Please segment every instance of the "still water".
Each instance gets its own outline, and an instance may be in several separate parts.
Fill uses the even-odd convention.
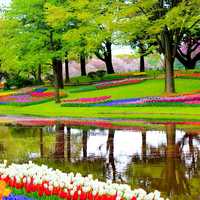
[[[186,129],[177,128],[175,124],[167,124],[162,128],[145,130],[128,130],[98,129],[70,127],[62,125],[57,126],[41,127],[5,126],[0,125],[0,160],[6,159],[10,162],[16,162],[20,163],[31,160],[39,164],[43,163],[55,168],[58,168],[66,172],[79,172],[84,175],[93,174],[95,178],[102,180],[109,179],[121,183],[128,183],[134,188],[141,187],[148,191],[157,189],[161,191],[164,196],[170,197],[170,199],[175,199],[200,200],[200,131],[190,129]]]

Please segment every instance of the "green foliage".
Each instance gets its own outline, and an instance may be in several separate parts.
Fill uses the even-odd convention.
[[[97,75],[96,72],[89,72],[88,75],[88,77],[94,80],[95,79]]]
[[[104,70],[98,70],[96,73],[97,76],[102,80],[105,75],[106,75],[106,71]]]
[[[6,80],[5,87],[5,89],[11,89],[13,87],[20,88],[28,86],[32,86],[37,83],[32,79],[29,79],[19,76],[12,77],[14,76],[11,77]]]

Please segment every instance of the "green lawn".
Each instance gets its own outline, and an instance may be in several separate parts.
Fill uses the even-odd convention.
[[[77,117],[94,118],[116,118],[155,119],[164,119],[177,120],[181,119],[190,120],[200,120],[200,107],[180,107],[152,107],[154,106],[146,107],[120,107],[89,107],[84,108],[74,107],[61,107],[60,105],[53,102],[50,102],[37,105],[22,107],[10,106],[0,105],[0,115],[29,115],[50,117],[53,116]],[[149,96],[162,95],[164,86],[163,80],[149,80],[138,84],[118,87],[101,90],[94,91],[69,94],[69,98],[92,97],[106,95],[111,95],[115,99],[123,98],[140,97]],[[184,92],[189,92],[195,90],[200,90],[200,80],[190,79],[177,79],[176,82],[177,92],[181,93]]]
[[[119,99],[128,98],[139,97],[152,96],[156,96],[163,95],[164,87],[164,81],[162,80],[146,80],[146,81],[136,84],[124,86],[110,88],[86,92],[74,93],[69,94],[69,98],[93,97],[111,95],[113,100],[114,99]],[[189,92],[195,90],[200,90],[200,79],[176,79],[176,92],[178,93]]]

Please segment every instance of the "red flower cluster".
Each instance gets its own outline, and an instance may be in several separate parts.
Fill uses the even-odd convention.
[[[82,120],[62,120],[58,123],[68,126],[89,126],[102,128],[109,129],[127,130],[134,130],[141,131],[145,129],[141,126],[131,126],[113,124],[112,122],[100,120],[96,121]],[[51,126],[56,125],[56,120],[54,119],[25,119],[21,120],[17,120],[16,123],[25,126]]]
[[[52,119],[24,119],[22,120],[16,120],[16,124],[19,124],[25,126],[52,126],[56,124],[56,120]]]
[[[186,74],[176,74],[176,77],[189,77],[200,78],[200,73],[193,73],[189,74],[190,73]]]
[[[25,177],[25,176],[21,179],[24,181],[17,182],[16,177],[12,178],[8,176],[5,178],[0,177],[0,180],[2,180],[6,182],[10,187],[18,189],[25,189],[26,192],[29,193],[37,192],[39,197],[44,196],[53,196],[51,195],[57,196],[60,198],[70,200],[116,200],[117,194],[113,195],[105,194],[97,194],[99,193],[93,194],[92,191],[86,192],[83,191],[81,186],[78,186],[76,191],[72,193],[72,190],[70,189],[63,190],[63,188],[57,187],[53,187],[53,185],[51,189],[49,186],[49,182],[48,181],[44,181],[40,184],[34,184],[34,178],[32,177]],[[136,200],[136,197],[133,196],[131,200]],[[124,200],[122,197],[121,200]]]
[[[112,97],[110,96],[99,96],[101,97],[87,98],[73,99],[68,100],[64,100],[64,102],[69,103],[97,103],[104,102]]]
[[[38,97],[53,97],[54,96],[54,92],[31,92],[31,96]]]

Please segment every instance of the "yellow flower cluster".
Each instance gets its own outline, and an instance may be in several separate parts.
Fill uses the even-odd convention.
[[[126,72],[128,73],[114,74],[112,75],[114,76],[139,76],[146,75],[146,73],[144,72]]]
[[[0,200],[4,199],[2,198],[4,197],[8,197],[10,195],[11,191],[10,190],[6,188],[6,182],[4,181],[0,181]]]
[[[10,91],[8,92],[2,92],[0,93],[0,97],[6,96],[14,94],[16,94],[16,92]]]

